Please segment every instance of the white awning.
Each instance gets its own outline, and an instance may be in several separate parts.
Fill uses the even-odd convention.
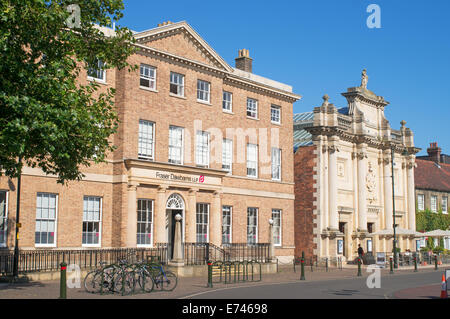
[[[422,236],[425,237],[450,237],[450,231],[446,231],[438,229],[439,230],[435,230],[428,232],[422,233]]]
[[[408,229],[396,228],[396,235],[405,235],[418,237],[422,237],[425,235],[424,234],[411,230]],[[394,233],[393,229],[386,229],[382,230],[369,234],[369,236],[392,236],[395,234]]]

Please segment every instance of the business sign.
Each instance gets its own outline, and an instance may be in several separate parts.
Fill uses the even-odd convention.
[[[337,246],[338,254],[343,254],[343,247],[344,249],[343,245],[344,247],[343,243],[344,244],[343,240],[339,240],[341,239],[337,240]]]
[[[204,183],[205,179],[206,178],[202,175],[198,176],[193,176],[180,174],[168,173],[160,172],[156,172],[155,176],[159,179],[174,181],[178,182],[197,183]]]

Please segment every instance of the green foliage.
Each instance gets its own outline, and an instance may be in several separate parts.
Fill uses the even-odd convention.
[[[98,58],[105,62],[108,68],[135,68],[127,63],[127,58],[135,51],[130,43],[134,42],[131,31],[125,28],[117,27],[115,37],[107,37],[97,26],[110,26],[121,18],[124,6],[122,0],[75,0],[81,9],[80,27],[68,28],[65,23],[70,14],[66,9],[73,0],[1,0],[0,5],[0,147],[0,172],[4,169],[6,176],[15,177],[19,175],[24,164],[33,167],[40,167],[45,173],[57,175],[59,183],[82,178],[80,167],[104,161],[106,153],[115,150],[108,138],[117,130],[118,118],[113,101],[115,93],[113,89],[99,91],[99,84],[92,82],[81,85],[78,81],[80,71]]]
[[[450,215],[444,214],[440,211],[436,213],[432,212],[428,209],[424,211],[420,211],[416,213],[416,230],[422,232],[426,232],[438,229],[445,230],[449,229],[450,225]],[[429,236],[427,243],[426,251],[427,250],[443,249],[444,245],[443,237],[440,239],[439,246],[435,247],[433,239]]]

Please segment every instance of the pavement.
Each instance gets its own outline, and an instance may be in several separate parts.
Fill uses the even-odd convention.
[[[389,274],[389,269],[381,269],[381,276],[385,287],[382,291],[375,293],[365,287],[367,278],[371,274],[363,266],[362,277],[358,277],[356,268],[351,267],[340,270],[333,268],[327,272],[323,269],[315,269],[305,268],[306,281],[300,281],[300,266],[295,273],[292,267],[280,267],[277,274],[264,274],[261,281],[228,284],[213,282],[213,288],[207,288],[207,277],[180,277],[176,288],[173,292],[161,291],[154,291],[150,293],[141,293],[128,296],[123,296],[116,294],[90,294],[84,290],[82,277],[80,288],[67,288],[67,299],[162,299],[227,298],[300,298],[369,298],[432,299],[440,297],[440,279],[445,268],[441,267],[437,272],[434,267],[422,268],[417,273],[411,268],[396,270],[394,274]],[[12,284],[4,283],[0,284],[0,299],[58,299],[60,292],[59,281],[36,281],[27,283]]]

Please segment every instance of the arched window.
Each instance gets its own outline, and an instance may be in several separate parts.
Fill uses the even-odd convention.
[[[167,201],[166,208],[169,209],[184,209],[184,202],[182,198],[179,194],[173,193],[175,194],[170,195]]]

